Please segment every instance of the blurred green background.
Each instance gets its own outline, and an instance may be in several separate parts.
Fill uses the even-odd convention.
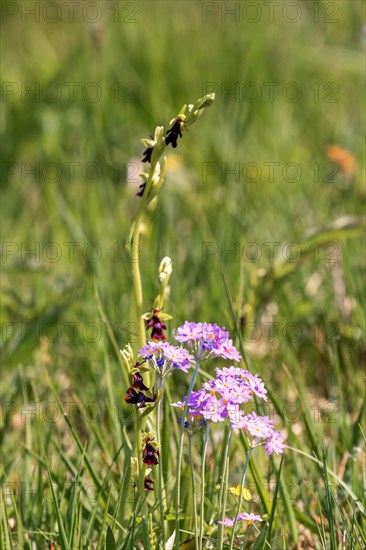
[[[20,2],[14,16],[9,13],[18,3],[3,3],[3,124],[2,220],[3,240],[9,243],[3,262],[4,321],[15,322],[54,312],[59,320],[84,323],[96,320],[93,279],[96,274],[111,322],[125,324],[134,321],[131,305],[131,282],[123,244],[138,203],[133,186],[128,186],[127,165],[131,166],[133,183],[137,181],[138,159],[142,158],[141,137],[149,137],[157,124],[167,125],[184,103],[191,103],[208,91],[216,91],[216,103],[168,155],[168,173],[163,191],[146,231],[146,243],[141,258],[147,311],[155,295],[157,266],[163,255],[171,255],[174,265],[170,308],[177,324],[186,318],[228,322],[220,268],[224,271],[232,295],[236,297],[242,269],[243,294],[236,312],[246,304],[257,321],[267,300],[277,304],[276,320],[305,322],[311,326],[333,322],[363,328],[363,242],[361,237],[340,241],[330,236],[335,247],[317,250],[276,289],[263,289],[268,280],[258,282],[254,299],[250,291],[259,268],[271,269],[270,242],[280,260],[305,256],[299,247],[309,233],[344,216],[360,216],[364,211],[362,157],[364,136],[362,2],[299,2],[294,4],[233,3],[233,15],[228,4],[187,2],[105,2],[75,7],[59,2],[59,10],[45,1],[36,4]],[[358,164],[354,176],[345,175],[326,157],[326,147],[333,142],[352,152]],[[66,356],[76,362],[79,377],[88,370],[99,345],[91,346],[86,364],[77,360],[75,346],[67,346],[67,337],[62,346],[52,345],[54,360]],[[351,297],[347,319],[342,318],[336,298],[335,269],[340,271],[343,298]],[[205,242],[217,242],[216,254],[206,254]],[[317,274],[313,295],[306,291],[310,276]],[[249,242],[258,245],[258,262]],[[26,359],[15,354],[14,363]],[[225,256],[225,249],[237,252]]]
[[[104,310],[120,348],[128,342],[134,315],[130,264],[122,247],[140,199],[135,196],[137,163],[144,151],[140,139],[153,133],[156,125],[167,125],[185,103],[192,103],[207,92],[216,91],[216,101],[168,155],[168,170],[163,189],[145,226],[140,255],[146,311],[150,311],[157,289],[157,269],[162,256],[171,256],[174,265],[170,300],[165,309],[175,318],[169,324],[170,332],[185,319],[214,322],[236,330],[226,294],[224,279],[231,296],[234,316],[242,331],[247,349],[267,383],[277,383],[279,398],[288,399],[292,377],[317,398],[337,402],[341,391],[340,410],[351,426],[363,393],[363,369],[365,353],[364,239],[361,220],[365,207],[364,166],[364,5],[361,1],[231,2],[110,1],[77,3],[75,10],[60,0],[51,6],[49,2],[2,2],[2,200],[1,211],[3,250],[2,275],[2,323],[3,397],[6,402],[45,399],[48,391],[42,367],[45,363],[59,391],[76,392],[83,403],[104,398],[106,360],[110,366],[117,399],[122,399],[128,381],[106,336],[96,303],[95,284],[98,288]],[[22,452],[14,459],[14,448],[24,435],[14,425],[4,449],[15,462],[4,470],[7,476],[25,459]],[[336,144],[352,154],[356,168],[350,170],[326,156],[329,144]],[[301,261],[285,261],[286,243],[296,243]],[[247,256],[247,243],[256,243],[262,253],[257,262]],[[290,322],[301,328],[294,340],[284,334]],[[206,243],[216,243],[218,254],[204,255]],[[276,261],[269,256],[267,243],[276,243]],[[238,250],[235,256],[220,254],[221,247]],[[255,322],[260,328],[261,339],[253,336]]]

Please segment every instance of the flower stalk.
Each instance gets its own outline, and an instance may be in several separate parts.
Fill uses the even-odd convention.
[[[159,482],[158,486],[159,508],[160,512],[161,532],[161,540],[162,548],[165,548],[165,540],[166,542],[165,533],[164,506],[163,501],[164,488],[163,471],[163,453],[161,453],[159,462],[158,477]],[[157,440],[160,447],[162,440],[162,423],[163,401],[163,378],[157,375],[156,380],[158,394],[157,415]]]
[[[247,454],[245,463],[244,464],[240,484],[240,491],[238,503],[236,510],[233,528],[232,527],[232,532],[230,542],[230,550],[232,550],[234,541],[235,531],[238,520],[239,515],[242,504],[243,496],[243,488],[245,487],[246,477],[247,472],[251,454],[252,448],[250,447]]]
[[[229,463],[229,453],[233,430],[230,425],[228,432],[225,445],[225,451],[224,458],[223,469],[220,487],[219,500],[219,513],[218,511],[219,521],[221,521],[224,519],[226,510],[227,494],[228,481]],[[223,525],[219,522],[218,535],[218,550],[222,550],[223,544]]]
[[[203,542],[204,520],[204,510],[205,488],[205,471],[207,450],[209,438],[210,426],[210,422],[208,422],[206,428],[202,455],[201,468],[201,491],[200,514],[200,520],[199,543],[199,550],[203,550]]]
[[[199,547],[199,540],[198,523],[197,508],[197,504],[195,484],[195,480],[194,465],[192,449],[192,435],[189,435],[189,456],[191,475],[192,494],[193,502],[194,525],[195,541],[195,546],[197,550]]]
[[[180,529],[179,525],[180,525],[179,517],[180,513],[180,500],[181,494],[180,487],[181,479],[182,457],[183,452],[184,430],[184,426],[187,414],[189,403],[189,398],[192,392],[197,376],[200,363],[201,362],[197,361],[195,367],[189,387],[187,397],[182,416],[180,427],[179,440],[177,462],[177,473],[175,493],[175,503],[176,529],[175,544],[177,549],[179,549]]]

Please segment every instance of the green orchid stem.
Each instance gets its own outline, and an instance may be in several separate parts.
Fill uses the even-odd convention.
[[[139,344],[142,348],[146,342],[144,321],[142,315],[143,296],[139,263],[139,237],[142,214],[138,214],[135,223],[131,245],[131,249],[132,255],[135,251],[135,260],[132,264],[132,275],[136,313],[139,340]],[[141,514],[143,525],[143,529],[145,533],[144,539],[147,540],[148,533],[148,529],[146,525],[147,517],[147,504],[144,484],[146,469],[143,459],[142,433],[146,424],[146,418],[143,418],[137,414],[137,428],[136,432],[137,442],[138,473],[138,483],[139,503],[141,503]],[[145,378],[145,382],[150,387],[150,376],[147,372]]]
[[[195,487],[195,481],[194,466],[192,448],[192,436],[189,436],[189,456],[191,475],[192,492],[193,500],[194,525],[195,541],[195,546],[196,550],[198,550],[199,546],[198,520],[197,511],[197,503]]]
[[[140,251],[139,247],[141,226],[144,214],[145,213],[149,202],[148,198],[152,184],[153,176],[157,161],[150,165],[151,166],[144,194],[141,199],[137,212],[136,217],[131,229],[129,242],[132,265],[132,280],[134,292],[134,296],[138,328],[139,345],[142,347],[146,344],[146,333],[144,321],[142,317],[143,313],[143,296],[140,269]]]
[[[219,518],[219,521],[223,521],[225,517],[227,497],[228,476],[229,466],[229,452],[233,430],[231,425],[226,439],[224,460],[223,467],[219,497],[219,510],[218,514]],[[219,524],[218,531],[218,544],[217,549],[222,550],[223,546],[223,538],[224,526],[221,524]]]
[[[143,316],[143,295],[140,268],[140,249],[139,249],[141,225],[148,203],[147,197],[152,185],[152,177],[156,163],[151,166],[150,174],[147,183],[145,193],[139,206],[134,223],[131,230],[129,243],[132,265],[132,278],[138,334],[139,349],[146,345],[146,331]],[[142,444],[141,437],[146,425],[146,416],[140,416],[137,421],[137,453],[139,469],[139,478],[138,483],[139,493],[139,497],[141,501],[141,511],[143,519],[147,517],[147,506],[144,488],[144,484],[146,468],[142,460]],[[151,383],[150,373],[146,371],[145,376],[145,383],[149,388]]]
[[[245,485],[246,476],[248,468],[250,457],[253,448],[249,448],[246,459],[243,469],[240,484],[240,490],[239,499],[235,515],[235,518],[230,541],[230,550],[234,549],[233,548],[233,545],[235,533],[236,526],[237,522],[237,518],[240,513],[243,497],[243,488]]]
[[[205,470],[207,450],[209,437],[210,427],[210,422],[207,422],[207,425],[205,434],[203,450],[202,454],[201,469],[201,491],[200,514],[200,521],[199,544],[199,550],[203,550],[203,541],[204,519],[204,508],[205,486]]]
[[[143,529],[146,530],[148,535],[147,520],[147,503],[145,493],[144,483],[146,470],[146,467],[143,461],[143,455],[142,432],[142,425],[145,424],[145,420],[138,416],[136,433],[137,435],[137,447],[138,469],[139,473],[138,482],[138,487],[139,501],[137,506],[137,510],[141,502],[141,515],[143,523]]]
[[[161,525],[161,544],[162,549],[165,549],[165,540],[166,542],[165,533],[164,513],[163,498],[164,489],[163,472],[163,464],[162,441],[162,422],[163,400],[163,378],[159,377],[156,381],[157,386],[159,395],[159,402],[157,406],[157,440],[159,444],[159,449],[160,453],[159,458],[159,488],[158,492],[159,496],[160,521]]]
[[[181,421],[180,428],[179,441],[177,463],[177,475],[175,493],[175,505],[176,525],[175,546],[177,550],[179,550],[179,541],[180,537],[179,526],[180,502],[180,486],[181,476],[182,458],[183,450],[184,430],[184,426],[189,404],[190,396],[192,392],[196,379],[200,364],[200,360],[196,360],[196,363],[186,398],[185,404]]]
[[[131,254],[133,254],[132,269],[132,278],[137,321],[139,344],[142,348],[146,342],[146,333],[144,321],[142,317],[143,313],[143,297],[139,259],[140,261],[139,246],[140,229],[142,218],[142,212],[137,215],[131,242]]]

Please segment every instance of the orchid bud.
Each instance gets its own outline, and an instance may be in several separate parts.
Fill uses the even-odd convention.
[[[129,373],[130,373],[135,364],[133,351],[131,345],[127,344],[123,350],[120,350],[123,360],[124,363]]]
[[[172,261],[170,257],[164,257],[161,262],[159,268],[159,278],[160,282],[164,282],[164,284],[167,284],[173,270]]]

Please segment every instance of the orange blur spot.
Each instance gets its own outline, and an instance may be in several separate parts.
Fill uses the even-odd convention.
[[[328,146],[326,150],[327,157],[333,162],[338,165],[341,172],[347,176],[353,176],[356,170],[356,161],[354,155],[350,152],[338,145],[333,144]]]

